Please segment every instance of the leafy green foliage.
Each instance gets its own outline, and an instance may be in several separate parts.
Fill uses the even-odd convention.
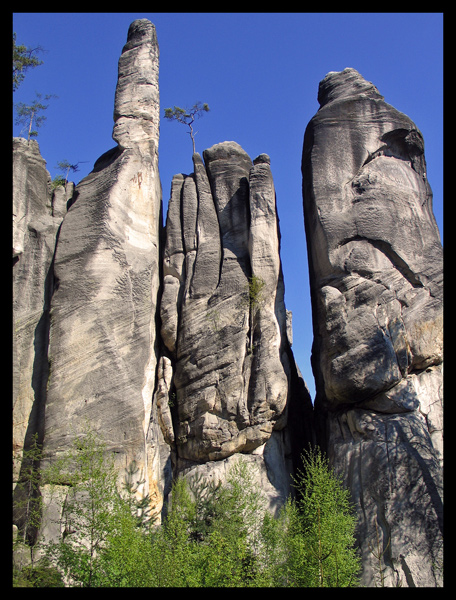
[[[113,518],[118,510],[119,496],[117,489],[117,472],[111,459],[106,456],[105,447],[93,431],[87,430],[75,443],[66,457],[55,461],[47,471],[47,478],[55,484],[69,486],[63,511],[64,531],[60,541],[47,544],[47,552],[50,557],[62,570],[66,577],[85,586],[91,586],[97,571],[99,556],[105,545],[107,537],[113,528]]]
[[[38,440],[38,436],[34,434],[29,448],[23,452],[19,477],[13,493],[13,515],[15,523],[19,526],[19,534],[17,540],[32,546],[35,540],[36,534],[40,524],[42,505],[39,489],[41,479],[41,475],[39,467],[42,456],[42,447]]]
[[[249,278],[248,287],[249,306],[254,312],[260,307],[264,299],[264,295],[265,281],[261,278],[257,276],[253,275]]]
[[[28,565],[19,571],[13,569],[13,587],[33,587],[37,588],[44,587],[64,587],[64,582],[58,569],[51,565],[48,559],[44,558],[35,565]]]
[[[51,182],[51,189],[53,190],[61,186],[65,187],[66,183],[66,179],[62,176],[64,175],[57,175]]]
[[[248,283],[246,287],[246,291],[244,295],[245,301],[243,299],[242,303],[247,305],[249,311],[250,331],[250,336],[248,350],[251,354],[254,350],[254,345],[253,341],[255,326],[255,321],[257,314],[264,302],[265,296],[265,288],[266,284],[264,280],[260,277],[253,275],[248,279]]]
[[[355,541],[354,534],[356,522],[350,502],[349,492],[343,486],[341,480],[336,477],[330,468],[327,460],[320,451],[314,450],[304,454],[304,471],[297,480],[297,488],[300,499],[297,504],[300,514],[300,542],[296,547],[297,552],[296,559],[301,566],[298,578],[308,586],[323,587],[346,587],[357,583],[357,576],[360,566],[359,559],[354,548]]]
[[[289,499],[275,517],[268,511],[265,498],[256,481],[251,467],[243,460],[234,463],[224,483],[195,476],[175,479],[163,524],[153,523],[149,516],[149,498],[140,494],[144,481],[137,465],[133,461],[126,471],[122,488],[119,492],[118,475],[104,445],[93,432],[87,431],[76,442],[65,458],[58,459],[40,475],[41,480],[67,489],[62,515],[62,538],[56,542],[43,543],[46,558],[15,573],[16,586],[61,586],[63,579],[73,586],[96,587],[277,587],[339,587],[356,585],[360,562],[354,550],[354,520],[348,495],[320,452],[312,450],[303,457],[304,469],[296,479],[297,500]]]

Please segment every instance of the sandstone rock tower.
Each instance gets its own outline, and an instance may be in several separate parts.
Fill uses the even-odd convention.
[[[80,435],[87,423],[105,439],[111,452],[115,453],[119,470],[135,460],[149,487],[146,441],[156,369],[156,329],[155,318],[159,280],[159,244],[161,221],[161,189],[158,171],[159,104],[158,77],[159,51],[154,27],[146,18],[132,23],[119,61],[118,80],[115,98],[113,138],[118,145],[98,159],[92,172],[78,184],[69,209],[62,224],[55,254],[49,354],[50,370],[46,402],[44,450],[46,455],[57,455],[69,447],[74,436]]]
[[[26,336],[29,367],[21,376],[28,386],[40,388],[39,413],[32,428],[43,433],[45,460],[64,455],[88,429],[97,432],[115,459],[121,481],[133,460],[142,483],[138,492],[149,496],[153,515],[160,515],[172,478],[183,473],[223,478],[234,460],[250,462],[273,510],[284,502],[289,492],[290,476],[304,444],[312,438],[312,409],[310,397],[294,361],[288,336],[275,193],[268,157],[262,154],[254,161],[234,142],[219,143],[204,152],[205,165],[199,153],[193,156],[194,174],[174,177],[165,233],[162,229],[161,189],[158,171],[159,106],[158,73],[159,52],[154,26],[145,19],[132,22],[120,59],[115,99],[113,138],[118,144],[97,160],[91,173],[78,184],[65,206],[45,221],[50,233],[43,266],[30,275],[38,304]],[[60,504],[66,496],[65,485],[60,491],[60,500],[51,499],[47,486],[41,486],[45,507],[44,532],[48,539],[59,535]],[[50,206],[48,175],[42,164],[40,194]],[[16,427],[24,429],[21,414],[32,411],[30,399],[16,411]],[[39,344],[34,346],[32,330],[43,314]],[[18,228],[16,255],[24,245]],[[21,450],[25,433],[22,429],[16,446]],[[261,286],[252,296],[252,281]],[[17,197],[24,193],[18,179]]]
[[[13,302],[14,324],[13,371],[15,482],[19,475],[21,456],[36,432],[44,445],[45,460],[62,456],[88,428],[98,434],[115,460],[120,480],[134,460],[139,494],[148,495],[153,516],[161,515],[173,478],[181,475],[223,480],[234,462],[248,463],[273,512],[290,494],[290,475],[297,469],[301,452],[315,437],[350,490],[358,515],[358,541],[362,556],[362,585],[374,586],[380,574],[385,585],[432,586],[442,585],[442,466],[443,458],[442,247],[432,208],[432,193],[427,179],[423,137],[412,121],[384,101],[377,88],[353,69],[328,73],[319,86],[320,108],[306,129],[302,160],[304,215],[309,259],[314,336],[312,358],[317,394],[314,407],[293,357],[281,264],[279,222],[269,157],[265,153],[252,160],[238,144],[227,140],[193,156],[193,173],[173,176],[165,230],[158,165],[159,117],[159,51],[154,25],[144,18],[132,23],[120,58],[115,99],[113,138],[117,145],[97,159],[92,172],[77,185],[53,190],[36,141],[13,140]],[[61,505],[69,489],[62,481],[55,494],[44,484],[40,490],[44,503],[41,531],[49,541],[63,533]],[[14,520],[19,529],[24,518],[18,510]]]
[[[320,108],[308,125],[305,135],[302,164],[304,208],[309,260],[314,331],[312,360],[317,392],[315,407],[320,442],[326,446],[336,470],[343,476],[357,506],[359,521],[359,541],[363,558],[363,584],[372,585],[377,572],[374,552],[382,551],[387,585],[432,586],[441,583],[442,549],[442,246],[432,210],[432,194],[426,175],[423,136],[410,119],[386,103],[376,88],[352,68],[330,73],[321,81],[318,96]],[[380,549],[375,539],[378,530]]]

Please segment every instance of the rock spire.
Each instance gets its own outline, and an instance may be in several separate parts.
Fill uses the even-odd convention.
[[[320,440],[327,448],[336,471],[342,475],[357,506],[360,525],[358,534],[363,557],[363,584],[373,585],[376,575],[376,531],[382,545],[388,585],[431,586],[441,583],[442,545],[442,247],[432,208],[432,193],[427,178],[422,134],[409,118],[386,103],[376,88],[353,69],[330,73],[321,81],[318,95],[321,106],[306,129],[302,161],[304,208],[309,260],[314,332],[312,358],[317,390],[315,405]]]
[[[102,435],[116,458],[120,473],[134,460],[139,469],[139,477],[146,479],[143,492],[148,493],[153,475],[147,460],[146,437],[150,423],[152,395],[155,387],[157,340],[155,317],[159,284],[159,251],[161,220],[161,189],[158,170],[158,125],[159,121],[158,64],[158,46],[154,26],[145,18],[132,23],[119,62],[119,74],[115,100],[113,136],[118,145],[96,160],[93,171],[78,184],[70,207],[63,220],[54,261],[54,291],[51,303],[51,324],[49,354],[50,368],[45,415],[45,454],[53,456],[64,452],[76,436],[82,435],[87,423]]]

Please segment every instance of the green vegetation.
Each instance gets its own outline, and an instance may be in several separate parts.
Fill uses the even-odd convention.
[[[264,299],[264,293],[265,283],[263,279],[254,275],[249,278],[248,289],[249,305],[254,313],[258,310],[262,303]]]
[[[326,460],[317,449],[304,455],[304,470],[296,480],[297,501],[290,498],[275,517],[267,509],[265,499],[248,464],[242,461],[235,463],[223,484],[194,477],[189,479],[179,478],[174,482],[166,516],[160,526],[149,518],[149,498],[141,496],[143,480],[136,464],[132,463],[125,475],[122,491],[118,491],[117,473],[104,445],[99,442],[96,435],[88,431],[77,442],[65,458],[55,460],[49,468],[37,471],[42,482],[66,490],[61,522],[62,538],[56,542],[40,542],[42,559],[34,564],[14,569],[14,585],[36,587],[69,585],[75,587],[226,587],[230,586],[261,587],[289,586],[334,587],[355,586],[358,581],[359,561],[353,548],[355,523],[346,491],[330,469]],[[20,539],[25,540],[27,535],[20,529]]]
[[[24,126],[20,133],[27,131],[27,141],[38,136],[38,130],[43,124],[47,117],[40,113],[47,109],[49,105],[42,102],[42,94],[35,92],[35,100],[30,103],[19,102],[14,104],[16,112],[16,119],[15,124]],[[13,33],[13,37],[12,41],[13,49],[12,65],[13,71],[13,92],[17,90],[23,81],[27,70],[41,65],[44,61],[37,59],[37,54],[44,51],[42,47],[30,48],[24,45],[16,45],[16,33]],[[53,98],[58,98],[53,94],[44,95],[44,100],[47,101]]]
[[[48,108],[49,104],[43,104],[42,100],[42,94],[36,92],[35,100],[30,104],[19,102],[14,105],[16,110],[17,115],[15,123],[18,125],[24,125],[23,131],[27,130],[27,138],[28,142],[31,138],[39,136],[37,129],[41,127],[46,119],[46,115],[40,114]],[[58,97],[52,94],[48,94],[43,98],[47,101],[52,98],[56,98]]]
[[[58,161],[56,168],[64,173],[64,175],[57,175],[52,181],[52,190],[60,186],[65,187],[67,183],[70,170],[74,173],[79,171],[79,164],[82,162],[88,162],[86,161],[81,161],[75,164],[70,164],[68,160]]]
[[[14,31],[12,40],[13,54],[12,60],[13,64],[13,92],[17,90],[24,79],[28,69],[37,67],[43,63],[43,61],[38,59],[36,55],[44,50],[39,46],[36,48],[30,48],[24,45],[16,45],[16,34]]]
[[[304,472],[297,478],[299,525],[300,536],[298,536],[299,556],[304,556],[301,569],[297,569],[303,584],[319,587],[346,587],[354,584],[359,567],[359,560],[354,549],[355,540],[354,535],[356,521],[351,508],[349,491],[343,488],[341,480],[336,477],[330,468],[328,461],[319,451],[304,454]]]
[[[193,155],[196,151],[194,136],[198,133],[193,131],[193,124],[196,118],[199,118],[205,112],[209,112],[209,107],[207,103],[196,102],[191,108],[182,108],[175,106],[172,108],[164,108],[164,117],[169,120],[178,122],[188,126],[190,131],[188,132],[191,137],[193,148]]]

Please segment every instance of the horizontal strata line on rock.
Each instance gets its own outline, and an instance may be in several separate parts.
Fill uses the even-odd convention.
[[[115,122],[117,125],[118,120],[122,118],[125,118],[139,120],[139,119],[154,122],[156,122],[156,118],[153,116],[149,114],[143,114],[139,112],[136,114],[126,114],[122,113],[117,115],[115,118]],[[152,138],[150,139],[156,139],[154,138],[156,137]]]

